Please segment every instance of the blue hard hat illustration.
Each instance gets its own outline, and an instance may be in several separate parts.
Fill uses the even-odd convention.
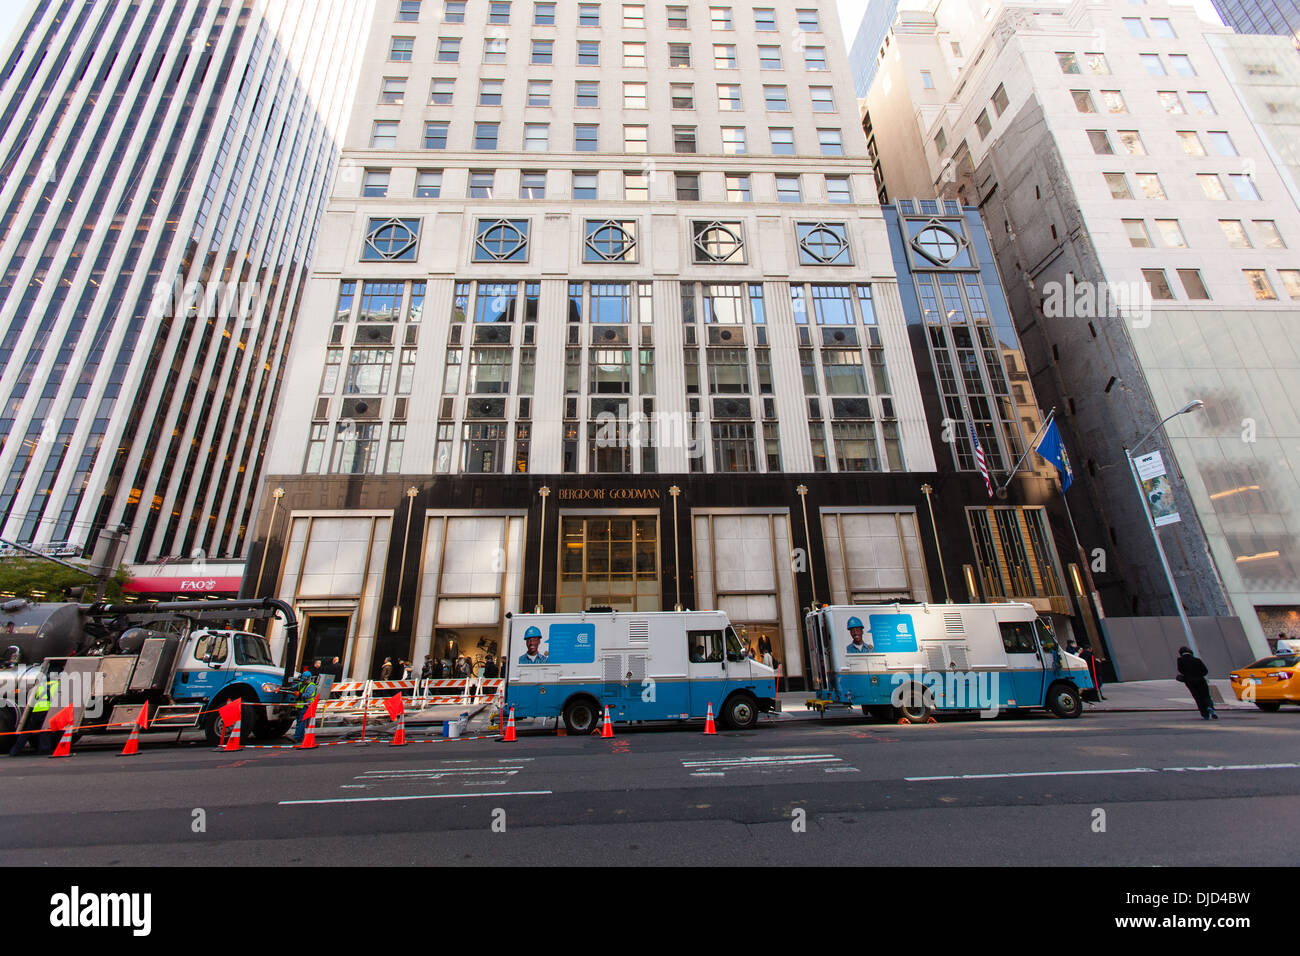
[[[525,633],[524,638],[526,640],[533,638],[541,639],[543,637],[542,633],[538,627],[533,626],[528,628]]]
[[[850,617],[847,623],[847,627],[850,629],[855,628],[863,628],[864,626],[862,621],[856,617]]]

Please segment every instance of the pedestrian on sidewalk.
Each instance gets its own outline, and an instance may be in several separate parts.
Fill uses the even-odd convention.
[[[1177,679],[1187,686],[1204,720],[1219,719],[1211,698],[1207,677],[1209,668],[1185,646],[1180,648],[1177,664],[1179,673]]]
[[[1086,664],[1093,681],[1097,694],[1098,699],[1102,700],[1106,699],[1102,691],[1103,684],[1096,664],[1094,652],[1090,646],[1086,645],[1077,654]]]
[[[394,669],[393,663],[391,657],[387,657],[381,668],[380,675],[380,679],[386,681],[391,679]]]

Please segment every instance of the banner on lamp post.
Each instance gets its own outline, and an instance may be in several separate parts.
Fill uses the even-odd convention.
[[[1159,527],[1179,522],[1181,518],[1177,510],[1171,486],[1161,454],[1157,451],[1134,459],[1134,463],[1154,525]]]

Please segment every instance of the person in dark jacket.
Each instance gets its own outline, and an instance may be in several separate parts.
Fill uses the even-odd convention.
[[[1106,700],[1102,691],[1103,683],[1096,662],[1094,652],[1090,646],[1086,646],[1076,652],[1078,655],[1086,664],[1093,681],[1099,699]]]
[[[1213,706],[1208,681],[1208,667],[1186,646],[1180,648],[1177,666],[1179,674],[1177,679],[1186,684],[1204,720],[1219,719]]]

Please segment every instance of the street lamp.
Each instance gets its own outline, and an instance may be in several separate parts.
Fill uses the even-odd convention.
[[[539,491],[539,495],[542,501],[541,512],[539,546],[539,559],[538,582],[537,601],[535,606],[534,613],[539,614],[545,613],[542,602],[542,582],[544,567],[544,549],[546,502],[552,490],[548,486],[543,486]]]
[[[419,493],[418,487],[412,486],[405,491],[408,499],[408,510],[401,561],[396,601],[392,609],[390,620],[390,631],[395,633],[399,630],[402,610],[401,605],[404,582],[404,575],[409,544],[409,535],[415,500]]]
[[[806,496],[809,489],[801,483],[795,490],[801,499],[802,510],[805,529],[805,538],[810,579],[810,586],[813,608],[816,608],[818,604],[815,591],[815,572],[812,555],[812,550],[806,504]]]
[[[1173,575],[1138,474],[1132,452],[1129,448],[1125,446],[1124,451],[1133,479],[1143,503],[1143,511],[1156,546],[1163,570],[1172,593],[1188,647],[1199,657],[1199,653],[1181,597]],[[1174,418],[1204,407],[1204,401],[1197,399],[1189,402],[1177,411],[1163,419],[1152,429],[1138,441],[1134,443],[1133,450],[1138,449],[1167,422]]]
[[[680,552],[678,536],[678,499],[681,493],[679,486],[674,485],[669,488],[669,493],[673,500],[674,524],[674,572],[676,584],[676,598],[675,611],[683,611],[680,599]]]
[[[258,575],[253,594],[254,599],[261,596],[261,587],[267,556],[271,543],[273,529],[279,504],[287,492],[281,487],[277,487],[272,491],[273,505],[268,525],[267,534],[260,561]],[[252,619],[246,619],[244,630],[249,631],[252,627]]]
[[[921,491],[925,495],[935,541],[937,555],[939,559],[941,575],[944,586],[946,603],[952,604],[943,558],[943,550],[938,535],[931,497],[933,490],[931,485],[926,483],[921,486]]]

